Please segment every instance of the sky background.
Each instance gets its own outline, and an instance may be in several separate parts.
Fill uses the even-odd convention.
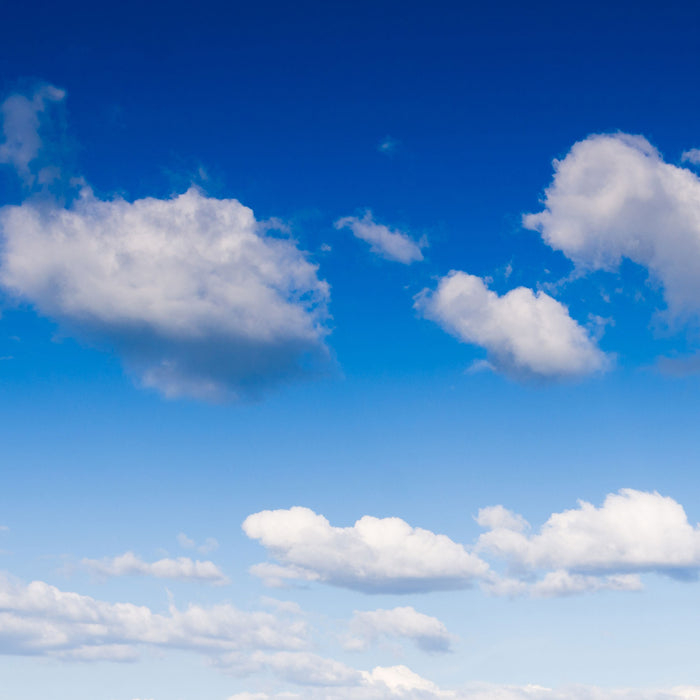
[[[366,700],[625,698],[653,700],[699,697],[700,496],[698,472],[700,261],[699,101],[700,9],[693,3],[554,3],[217,3],[10,3],[0,25],[0,443],[0,700],[268,700],[291,697]],[[367,540],[305,520],[294,507],[308,508],[337,528],[352,528],[362,517],[395,518],[429,533],[422,542],[387,535],[391,520],[375,520]],[[143,606],[172,622],[134,622],[116,603]],[[281,587],[253,569],[263,561],[287,568]],[[246,253],[224,265],[219,245],[246,239]],[[262,613],[281,640],[253,637]],[[536,588],[550,572],[568,578],[555,590]],[[199,622],[188,628],[176,615],[190,606]],[[477,523],[480,509],[498,505],[506,511]],[[139,559],[135,568],[113,562],[127,551]],[[356,613],[391,611],[361,625]],[[523,539],[514,512],[531,523]],[[575,513],[567,527],[552,514]],[[537,225],[522,218],[545,211]]]

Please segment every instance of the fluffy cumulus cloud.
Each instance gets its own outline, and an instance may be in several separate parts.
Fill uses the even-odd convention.
[[[463,342],[477,345],[486,349],[490,365],[496,370],[517,378],[533,378],[551,380],[580,376],[605,370],[611,361],[597,346],[589,333],[572,318],[564,305],[545,293],[522,287],[516,288],[501,296],[489,289],[481,278],[459,271],[453,271],[440,280],[436,290],[425,290],[417,296],[415,305],[417,310]]]
[[[411,592],[469,587],[473,580],[486,574],[488,567],[483,561],[447,537],[421,528],[414,528],[399,518],[379,518],[365,516],[350,527],[335,527],[323,516],[303,507],[295,507],[287,510],[263,511],[250,516],[242,523],[245,533],[262,544],[279,563],[254,568],[252,572],[274,581],[285,579],[319,580],[334,585],[369,592]]]
[[[697,316],[700,311],[700,178],[689,169],[666,163],[656,149],[640,136],[615,134],[591,136],[575,144],[563,160],[554,162],[554,179],[545,192],[543,212],[524,216],[524,227],[540,232],[545,242],[571,259],[582,272],[599,269],[615,271],[623,257],[643,266],[662,284],[669,313],[675,317]],[[688,151],[684,159],[695,163],[696,153]]]
[[[0,580],[0,652],[19,655],[42,655],[83,661],[102,660],[124,661],[136,658],[141,647],[186,649],[215,656],[242,650],[303,650],[310,644],[306,622],[298,616],[242,611],[227,603],[206,608],[193,604],[181,611],[172,604],[167,614],[154,613],[150,608],[129,603],[110,603],[72,592],[66,592],[40,581],[24,584],[2,576]]]
[[[453,639],[444,624],[438,619],[416,611],[413,607],[407,606],[386,610],[356,611],[350,623],[350,637],[346,640],[345,649],[359,651],[367,649],[370,644],[384,637],[411,640],[420,649],[431,652],[445,652],[450,650]]]
[[[276,237],[265,231],[250,209],[235,200],[210,198],[194,188],[172,199],[99,200],[87,188],[69,209],[30,202],[0,209],[0,228],[3,239],[0,280],[5,289],[60,323],[69,333],[116,349],[141,382],[169,396],[187,395],[214,399],[257,395],[271,384],[314,372],[326,358],[324,321],[329,286],[317,277],[317,269],[290,238]]]
[[[478,522],[491,529],[479,538],[477,550],[507,561],[515,571],[550,570],[549,579],[542,583],[543,592],[548,589],[553,592],[586,587],[586,583],[595,584],[597,578],[590,574],[620,574],[624,576],[609,580],[610,587],[639,588],[635,578],[623,575],[655,571],[682,578],[696,575],[700,565],[700,527],[691,525],[682,506],[673,499],[656,493],[624,489],[617,493],[608,495],[600,508],[581,500],[577,508],[552,514],[538,532],[531,532],[518,515],[495,523],[490,510],[480,511]]]
[[[354,236],[370,244],[370,251],[387,259],[405,264],[409,264],[423,260],[421,248],[426,246],[426,241],[415,242],[406,234],[397,230],[392,230],[385,225],[374,222],[371,212],[367,211],[362,218],[351,216],[342,218],[335,222],[336,229],[350,228]]]
[[[186,557],[180,557],[175,559],[165,558],[150,563],[143,560],[130,551],[118,556],[99,560],[91,559],[82,559],[82,565],[97,576],[102,577],[114,577],[139,575],[158,578],[205,582],[221,585],[229,584],[229,580],[214,562],[194,560]]]
[[[40,85],[30,96],[18,94],[11,95],[0,106],[0,115],[4,140],[0,145],[0,163],[10,164],[27,185],[32,185],[37,178],[41,179],[48,176],[49,169],[42,169],[37,174],[36,161],[42,149],[43,144],[40,132],[41,119],[49,104],[62,101],[65,97],[65,91],[50,85]]]
[[[700,572],[700,525],[691,525],[682,506],[672,498],[655,493],[626,489],[608,495],[600,507],[581,501],[576,508],[552,514],[536,532],[524,518],[500,505],[482,508],[475,519],[486,530],[471,544],[459,544],[443,535],[410,526],[401,519],[365,516],[350,527],[334,527],[327,519],[304,507],[260,512],[248,517],[242,526],[248,536],[259,541],[275,560],[251,567],[251,572],[272,585],[282,585],[290,581],[315,581],[371,593],[380,592],[405,593],[464,588],[476,583],[489,595],[510,596],[554,597],[601,591],[639,591],[642,587],[641,574],[659,573],[681,580],[695,580]],[[347,648],[363,649],[381,637],[409,639],[425,650],[448,650],[451,638],[441,621],[406,607],[356,613],[350,625]]]

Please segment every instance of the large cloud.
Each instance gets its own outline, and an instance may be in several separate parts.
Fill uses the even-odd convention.
[[[406,234],[397,230],[391,230],[385,225],[376,223],[372,218],[372,214],[368,210],[362,218],[351,216],[342,218],[335,222],[336,229],[349,228],[355,237],[365,241],[370,244],[370,251],[387,259],[405,264],[410,264],[424,259],[420,248],[426,245],[426,240],[417,243]]]
[[[600,508],[581,500],[577,508],[553,514],[537,533],[532,534],[522,519],[516,518],[494,520],[491,508],[480,511],[477,521],[491,529],[479,537],[478,550],[506,560],[516,571],[545,570],[585,573],[637,573],[656,571],[683,578],[696,574],[700,566],[700,527],[691,525],[682,506],[670,497],[624,488],[618,493],[608,495]],[[583,584],[586,579],[568,579],[561,573],[558,584],[564,586]],[[627,579],[628,587],[635,588],[634,579]],[[625,579],[618,579],[619,587],[625,587]],[[558,581],[550,576],[549,582],[553,587]]]
[[[583,375],[601,371],[608,367],[609,359],[597,346],[587,331],[572,319],[566,307],[545,293],[519,287],[501,296],[490,290],[481,278],[459,271],[453,271],[440,280],[436,291],[425,290],[416,298],[416,308],[424,315],[464,342],[479,345],[487,350],[489,363],[497,370],[518,378],[558,379]]]
[[[581,500],[577,508],[553,514],[536,533],[524,518],[499,505],[480,509],[476,521],[487,530],[471,545],[461,545],[442,535],[408,525],[401,519],[364,516],[351,527],[333,527],[326,518],[304,507],[260,512],[249,516],[242,526],[248,536],[261,542],[276,561],[255,565],[250,571],[275,586],[289,580],[316,581],[369,593],[382,592],[404,593],[464,588],[475,582],[490,595],[547,597],[562,596],[599,591],[637,591],[642,589],[641,575],[653,572],[684,580],[695,580],[700,572],[700,525],[691,526],[682,506],[672,498],[651,492],[623,489],[607,496],[600,508]],[[353,623],[356,638],[349,643],[360,648],[381,635],[412,637],[423,649],[449,646],[449,635],[439,621],[407,608],[358,613]]]
[[[323,323],[329,288],[292,239],[268,235],[251,210],[235,200],[210,198],[193,188],[167,201],[149,198],[128,202],[120,198],[103,202],[86,189],[69,209],[27,202],[0,210],[0,227],[3,239],[0,282],[11,293],[35,305],[37,309],[80,337],[117,348],[127,367],[145,383],[169,396],[186,395],[209,398],[255,396],[269,385],[313,372],[326,357]]]
[[[574,145],[563,160],[554,162],[555,172],[553,181],[545,193],[544,212],[523,216],[524,227],[539,231],[547,244],[561,251],[583,271],[596,269],[615,270],[623,257],[644,266],[663,284],[665,299],[672,314],[680,317],[700,314],[700,179],[690,170],[664,162],[658,151],[641,136],[615,135],[594,135]]]
[[[350,527],[333,527],[325,517],[301,506],[286,510],[264,511],[249,516],[242,525],[247,536],[260,541],[283,566],[254,568],[253,572],[267,578],[285,578],[323,581],[333,585],[369,592],[411,592],[469,587],[473,580],[486,574],[488,567],[484,562],[447,537],[421,528],[414,528],[399,518],[379,518],[365,516]]]

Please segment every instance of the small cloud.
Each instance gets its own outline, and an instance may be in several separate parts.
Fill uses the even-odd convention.
[[[365,651],[370,644],[384,637],[403,639],[413,642],[419,649],[429,652],[449,652],[454,638],[440,620],[416,611],[413,607],[407,606],[386,610],[356,611],[349,625],[351,636],[346,640],[345,649],[353,651]]]
[[[49,103],[62,101],[65,97],[65,91],[48,84],[43,84],[36,88],[32,95],[12,94],[0,106],[0,116],[4,138],[4,142],[0,144],[0,162],[12,166],[26,185],[31,186],[39,176],[40,184],[45,184],[48,179],[55,179],[57,168],[44,168],[37,171],[34,165],[43,147],[43,143],[40,133],[42,117]]]
[[[493,364],[487,360],[483,359],[479,359],[474,361],[465,371],[466,374],[476,374],[488,372],[495,372],[497,371]]]
[[[167,579],[208,582],[217,585],[225,585],[231,582],[212,561],[194,561],[190,558],[180,557],[176,559],[164,558],[151,563],[146,562],[130,551],[118,556],[99,560],[89,559],[83,559],[81,563],[87,569],[99,577],[117,577],[133,575],[148,576]]]
[[[409,264],[424,260],[421,248],[427,247],[427,239],[423,238],[417,242],[413,240],[404,232],[397,230],[392,230],[386,226],[373,221],[372,214],[368,209],[362,218],[351,216],[342,218],[336,221],[334,225],[337,230],[349,228],[355,237],[365,241],[370,244],[370,251],[387,259],[405,264]]]
[[[177,536],[177,541],[180,546],[185,549],[195,549],[202,554],[206,554],[216,550],[219,546],[218,542],[215,538],[211,537],[206,538],[199,546],[196,541],[188,536],[184,533],[179,533]]]
[[[683,162],[688,162],[694,165],[700,165],[700,149],[695,148],[686,151],[682,153],[681,160]]]
[[[189,549],[194,549],[196,542],[183,533],[179,533],[176,538],[178,543],[182,548]]]
[[[378,143],[377,150],[381,153],[390,155],[396,152],[399,147],[399,141],[390,136],[387,136]]]

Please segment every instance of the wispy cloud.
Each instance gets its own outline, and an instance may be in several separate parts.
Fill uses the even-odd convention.
[[[186,557],[180,557],[175,559],[165,558],[152,562],[147,562],[131,552],[127,552],[121,555],[111,558],[98,559],[83,559],[81,565],[99,577],[141,576],[148,576],[158,578],[205,582],[221,585],[226,585],[230,581],[212,561],[196,561]]]
[[[171,605],[167,615],[154,613],[150,608],[129,603],[110,603],[72,592],[66,592],[40,581],[24,584],[0,575],[0,651],[23,655],[43,655],[75,660],[90,661],[107,660],[124,661],[136,658],[141,647],[186,649],[212,656],[240,650],[279,649],[298,650],[307,648],[310,644],[306,622],[295,616],[242,611],[228,604],[217,605],[207,608],[195,604],[182,611]]]
[[[31,95],[13,94],[0,105],[0,113],[4,142],[0,144],[0,162],[12,166],[27,185],[32,185],[36,180],[50,176],[49,170],[40,171],[34,165],[42,149],[43,143],[40,132],[41,118],[49,103],[62,101],[65,97],[65,91],[49,84],[41,84]]]
[[[377,149],[379,152],[387,155],[391,155],[396,152],[399,146],[399,141],[390,136],[386,136],[378,143]]]
[[[421,249],[427,245],[425,238],[418,242],[414,241],[405,233],[398,230],[393,230],[382,224],[374,222],[371,211],[367,211],[362,218],[351,216],[342,218],[335,222],[335,229],[349,228],[355,237],[365,241],[370,244],[370,251],[387,259],[405,264],[409,264],[423,260]]]
[[[203,542],[199,544],[193,539],[189,537],[184,533],[179,533],[176,538],[179,546],[185,549],[193,549],[203,554],[207,554],[218,549],[219,545],[218,541],[215,538],[211,537],[206,538]]]

